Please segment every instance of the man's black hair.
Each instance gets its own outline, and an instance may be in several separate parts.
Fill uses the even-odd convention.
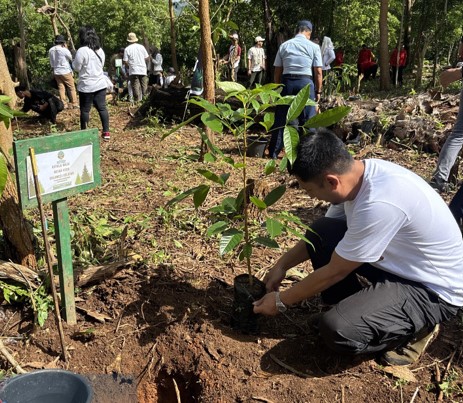
[[[20,86],[15,87],[15,93],[22,92],[26,91],[27,90],[26,86],[22,85],[18,85]]]
[[[118,53],[124,53],[125,49],[126,48],[123,47],[119,48]]]
[[[313,182],[322,183],[323,177],[326,173],[337,174],[342,174],[347,172],[354,162],[353,158],[346,148],[343,142],[332,132],[326,129],[320,129],[314,134],[309,134],[301,137],[297,150],[297,158],[294,164],[288,166],[288,170],[290,174],[295,176],[304,182]]]

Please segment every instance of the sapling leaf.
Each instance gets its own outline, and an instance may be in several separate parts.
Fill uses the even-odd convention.
[[[217,87],[221,89],[227,93],[245,91],[246,89],[244,86],[236,82],[224,81],[216,81],[216,83]]]
[[[340,106],[325,111],[314,116],[306,121],[303,126],[306,128],[312,128],[327,127],[332,125],[336,123],[349,114],[352,108],[348,106]]]
[[[14,116],[11,109],[7,106],[1,103],[0,104],[0,115],[1,117],[5,117],[11,119],[14,117]]]
[[[282,185],[274,189],[264,198],[264,202],[266,205],[268,207],[272,205],[278,201],[285,193],[286,189],[286,185]]]
[[[254,196],[251,196],[250,199],[251,202],[261,210],[262,210],[268,207],[267,206],[264,201]]]
[[[204,112],[201,116],[201,121],[214,132],[222,132],[223,128],[223,125],[219,118],[215,115],[209,112]]]
[[[243,187],[239,193],[235,200],[235,205],[236,211],[239,211],[241,208],[244,202],[245,189]]]
[[[223,221],[219,221],[208,227],[206,234],[209,237],[218,234],[222,232],[227,228],[228,224],[227,222]]]
[[[234,228],[230,228],[222,233],[222,236],[220,241],[219,250],[220,255],[223,255],[231,251],[238,246],[244,237],[243,232],[238,230]]]
[[[204,161],[207,162],[211,163],[216,161],[217,159],[214,155],[208,152],[209,153],[204,154]]]
[[[2,194],[6,184],[8,177],[8,170],[6,162],[4,155],[0,153],[0,195]]]
[[[229,173],[218,175],[206,169],[197,169],[197,172],[203,176],[211,181],[220,185],[223,186],[228,179],[230,175]]]
[[[11,119],[5,116],[2,116],[0,112],[0,122],[3,122],[6,128],[8,129],[10,125]]]
[[[255,112],[258,112],[260,107],[260,103],[255,99],[254,98],[251,102],[252,105]]]
[[[11,97],[4,95],[0,95],[0,103],[5,104],[9,103],[12,99]]]
[[[285,156],[284,156],[281,161],[279,165],[279,171],[281,172],[285,172],[287,168],[288,162],[288,158]]]
[[[264,170],[265,175],[268,175],[274,172],[276,168],[275,160],[271,159],[266,164]]]
[[[292,126],[285,126],[284,129],[283,138],[286,155],[288,161],[292,164],[296,160],[297,156],[297,147],[299,143],[299,135],[297,129]]]
[[[266,227],[267,231],[271,238],[274,238],[282,234],[284,227],[284,225],[280,222],[279,221],[272,218],[268,218],[266,221]]]
[[[290,233],[294,235],[301,240],[305,241],[307,243],[313,247],[314,249],[314,245],[306,238],[304,234],[303,234],[298,231],[288,227],[286,227],[286,230]]]
[[[176,126],[166,133],[163,134],[161,138],[161,141],[172,134],[177,131],[181,128],[187,125],[199,117],[203,113],[199,113],[195,115],[184,121],[180,124]]]
[[[172,199],[167,202],[165,207],[168,207],[179,202],[192,195],[199,191],[205,192],[203,188],[208,188],[209,190],[209,186],[205,185],[199,185],[199,186],[189,189],[188,190],[181,193]]]
[[[245,243],[239,255],[239,260],[241,261],[245,259],[246,258],[250,258],[252,254],[252,244],[250,243]]]
[[[200,207],[206,198],[209,191],[210,187],[206,185],[201,185],[203,186],[198,186],[198,188],[196,192],[194,192],[193,197],[194,205],[196,209]]]
[[[193,98],[188,101],[188,103],[197,105],[204,109],[204,110],[214,114],[218,112],[219,110],[217,106],[209,102],[202,98]]]
[[[267,247],[272,248],[279,248],[279,247],[278,243],[274,240],[270,238],[266,237],[256,237],[255,239],[254,237],[254,242]]]
[[[275,114],[269,112],[264,115],[264,119],[263,122],[259,122],[267,129],[268,132],[271,129],[274,123]]]
[[[286,122],[288,123],[295,119],[297,119],[306,105],[306,103],[310,96],[310,84],[308,84],[300,90],[289,107],[286,118]]]

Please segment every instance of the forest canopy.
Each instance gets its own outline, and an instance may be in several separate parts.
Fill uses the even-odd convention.
[[[161,49],[165,61],[165,68],[172,65],[172,41],[171,22],[175,36],[175,51],[179,69],[187,72],[193,68],[198,53],[200,37],[199,32],[198,1],[187,2],[179,1],[171,3],[167,0],[134,1],[120,0],[88,0],[84,1],[58,0],[52,2],[25,0],[0,0],[0,38],[10,69],[10,73],[16,77],[15,66],[18,53],[14,48],[21,46],[22,37],[29,79],[33,84],[43,82],[49,74],[48,50],[53,44],[54,34],[49,13],[43,12],[44,8],[51,12],[56,9],[59,19],[56,23],[59,33],[66,35],[63,26],[67,26],[74,42],[78,48],[77,33],[81,25],[93,25],[100,36],[103,48],[107,55],[115,53],[118,48],[125,45],[128,32],[135,32],[145,46],[155,46]],[[225,53],[229,42],[227,36],[231,32],[238,32],[243,49],[251,47],[256,36],[262,35],[269,39],[264,46],[276,48],[277,42],[292,37],[296,22],[303,17],[312,21],[314,25],[313,37],[331,36],[335,46],[344,48],[346,63],[355,64],[358,49],[365,42],[378,56],[380,39],[379,30],[380,5],[385,1],[361,0],[322,0],[315,2],[264,0],[218,0],[210,2],[211,28],[216,52],[221,56]],[[401,38],[409,53],[409,65],[415,65],[427,60],[432,64],[453,64],[456,59],[457,44],[463,33],[463,3],[458,0],[388,0],[388,47],[391,52]],[[173,10],[173,22],[170,17],[170,5]],[[268,54],[270,60],[274,53],[270,50]]]

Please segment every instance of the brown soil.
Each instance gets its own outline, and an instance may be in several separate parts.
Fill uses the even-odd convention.
[[[120,225],[125,219],[130,231],[125,243],[126,249],[143,257],[142,261],[93,286],[78,290],[78,306],[110,317],[102,324],[78,311],[78,326],[63,325],[70,357],[68,363],[57,360],[61,349],[53,315],[49,316],[44,326],[31,335],[31,314],[9,306],[0,306],[2,335],[5,344],[25,370],[59,367],[87,375],[93,384],[96,403],[113,402],[362,402],[435,402],[439,395],[439,377],[445,378],[443,401],[463,401],[462,323],[460,318],[448,323],[420,361],[410,369],[416,381],[405,382],[406,376],[393,376],[376,363],[373,357],[343,357],[329,351],[311,328],[309,319],[324,308],[316,298],[277,317],[260,318],[260,332],[255,335],[245,335],[233,330],[230,325],[234,277],[245,272],[245,265],[235,256],[219,257],[217,240],[205,238],[205,211],[224,196],[234,194],[239,178],[233,174],[226,189],[214,189],[204,208],[196,213],[189,199],[175,207],[168,216],[160,209],[174,194],[204,182],[194,169],[199,165],[187,158],[198,148],[198,137],[194,128],[185,128],[161,142],[159,129],[131,118],[126,105],[110,107],[112,135],[111,142],[101,142],[102,187],[70,199],[71,215],[83,209],[89,214],[110,213],[111,224]],[[405,149],[395,150],[373,147],[359,150],[364,156],[392,160],[428,178],[436,162],[436,156]],[[290,186],[284,198],[271,208],[292,211],[308,223],[325,212],[326,205],[309,199],[301,190]],[[32,117],[19,122],[16,138],[48,134],[51,129]],[[255,251],[252,261],[258,276],[283,252],[261,248]],[[78,111],[65,111],[58,117],[58,131],[78,130]],[[251,177],[262,179],[265,160],[252,157],[249,161]],[[236,157],[236,150],[229,136],[216,139]],[[267,181],[289,183],[291,178],[284,174],[277,174]],[[290,247],[296,240],[288,237],[280,242],[283,249]],[[92,110],[92,126],[99,127],[98,116]],[[311,271],[309,263],[300,266],[300,272]],[[284,282],[285,287],[298,280],[296,276]],[[8,368],[7,364],[0,355],[1,368]],[[108,254],[115,245],[107,245]]]

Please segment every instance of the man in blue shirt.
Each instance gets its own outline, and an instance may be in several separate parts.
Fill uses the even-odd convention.
[[[282,95],[296,95],[304,87],[310,83],[310,99],[319,101],[322,88],[322,59],[319,45],[313,43],[310,39],[313,27],[311,22],[306,20],[301,20],[297,25],[295,37],[283,43],[278,50],[274,63],[274,82],[283,84]],[[275,115],[275,121],[269,146],[269,154],[270,158],[276,159],[283,148],[283,128],[285,124],[288,106],[278,106]],[[298,119],[297,125],[302,126],[308,119],[316,114],[316,110],[314,106],[305,107]]]

